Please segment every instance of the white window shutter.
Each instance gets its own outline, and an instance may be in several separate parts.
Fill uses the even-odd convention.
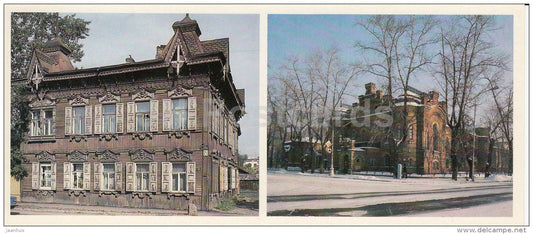
[[[173,189],[171,189],[172,169],[172,163],[168,162],[162,162],[162,185],[161,190],[162,188],[162,192],[169,192]]]
[[[237,167],[236,170],[236,185],[237,193],[240,193],[240,182],[239,171]]]
[[[220,164],[219,169],[219,192],[222,192],[224,187],[223,184],[224,186],[224,175],[223,170],[224,172],[222,164]]]
[[[196,110],[197,106],[196,101],[196,97],[189,97],[188,100],[188,129],[191,130],[196,130],[197,126],[196,125]]]
[[[228,190],[228,167],[224,167],[224,190]]]
[[[149,182],[149,191],[152,192],[156,192],[157,190],[157,162],[151,162],[150,165]]]
[[[195,193],[195,162],[187,162],[187,192],[190,193]]]
[[[124,104],[122,103],[117,103],[116,106],[116,132],[119,133],[123,133],[124,131],[124,117],[123,113],[124,109]]]
[[[91,164],[88,162],[84,162],[83,165],[83,186],[84,190],[90,190],[90,181],[91,172],[90,167],[91,169]]]
[[[127,132],[134,132],[135,130],[135,102],[128,102],[127,105]]]
[[[104,182],[101,180],[102,176],[102,164],[98,162],[95,162],[94,165],[94,190],[96,191],[101,190],[101,181]]]
[[[115,165],[115,190],[118,191],[122,191],[122,163],[118,162],[116,162]]]
[[[57,176],[56,170],[57,164],[56,162],[52,162],[51,165],[51,190],[56,190],[57,184],[57,179],[56,174]]]
[[[71,179],[70,181],[71,175],[71,164],[68,162],[64,162],[63,165],[63,185],[64,189],[70,189],[71,187]]]
[[[85,105],[85,134],[87,135],[92,134],[92,107],[91,105],[87,105],[86,107]]]
[[[65,133],[63,134],[67,135],[71,135],[72,133],[72,107],[65,107]]]
[[[100,104],[96,104],[94,110],[94,134],[101,134],[102,132],[102,105]]]
[[[150,131],[153,132],[157,132],[158,130],[158,100],[150,100]]]
[[[173,124],[172,117],[172,103],[171,99],[163,99],[162,102],[163,110],[162,131],[169,131],[173,128],[172,125]]]
[[[32,162],[32,189],[37,190],[38,190],[40,186],[39,187],[40,170],[39,163],[37,162]]]
[[[131,162],[126,162],[126,191],[134,191],[134,186],[135,168],[135,163]]]

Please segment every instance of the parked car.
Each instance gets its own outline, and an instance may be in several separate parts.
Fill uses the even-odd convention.
[[[10,196],[10,205],[11,209],[12,209],[17,206],[17,197],[15,196]]]

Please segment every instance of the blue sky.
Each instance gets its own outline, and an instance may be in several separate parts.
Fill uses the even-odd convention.
[[[299,15],[268,15],[268,73],[273,73],[286,61],[288,57],[296,55],[300,57],[304,57],[311,52],[320,48],[325,49],[332,47],[336,47],[341,51],[340,56],[347,62],[357,62],[363,55],[354,47],[356,40],[365,41],[370,40],[370,35],[366,33],[363,29],[356,25],[356,22],[364,19],[370,15],[337,15],[333,14]],[[495,17],[498,30],[491,33],[490,37],[497,46],[503,51],[512,54],[513,32],[513,17],[501,15]],[[357,77],[357,85],[346,93],[353,95],[345,98],[344,103],[351,103],[357,101],[353,98],[364,93],[364,84],[368,82],[373,82],[379,84],[385,82],[381,79],[368,75]],[[412,86],[423,91],[438,90],[435,84],[432,76],[428,73],[418,75],[414,80],[410,82]],[[512,82],[512,73],[506,74],[509,81]],[[446,16],[438,16],[438,18],[446,18]]]
[[[155,59],[156,46],[166,44],[173,35],[172,24],[184,18],[185,14],[96,14],[76,13],[77,17],[92,21],[89,25],[90,30],[87,38],[81,41],[85,54],[81,62],[75,63],[75,67],[86,68],[125,63],[125,58],[130,55],[137,61]],[[198,22],[202,34],[199,40],[206,40],[229,37],[230,45],[230,64],[236,88],[244,88],[246,92],[246,114],[240,121],[242,133],[239,139],[239,150],[241,154],[247,154],[252,157],[258,156],[259,152],[259,39],[259,15],[205,14],[190,14],[190,17]]]

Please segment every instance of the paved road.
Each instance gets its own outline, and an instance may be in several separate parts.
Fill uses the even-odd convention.
[[[333,178],[316,175],[288,174],[268,174],[268,204],[267,212],[271,215],[356,216],[416,215],[431,211],[435,211],[447,209],[458,209],[485,205],[489,202],[502,202],[512,200],[512,182],[480,182],[452,181],[448,179],[431,179],[421,178],[402,180],[382,180],[378,178],[374,180],[346,178],[341,176]],[[497,214],[490,214],[494,216],[512,214],[512,206],[504,206],[503,210],[499,210]]]

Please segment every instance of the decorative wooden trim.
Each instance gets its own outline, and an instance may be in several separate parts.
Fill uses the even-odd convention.
[[[190,161],[192,153],[193,152],[190,152],[180,148],[175,148],[174,150],[168,151],[165,150],[165,154],[167,158],[167,161]]]
[[[42,162],[47,162],[49,161],[54,162],[55,160],[55,154],[53,154],[47,151],[41,151],[41,152],[35,155],[37,161]]]
[[[153,161],[155,153],[156,152],[151,152],[145,149],[138,149],[134,151],[130,150],[129,152],[131,159],[131,161],[136,162],[140,162]]]
[[[180,139],[184,137],[185,135],[188,138],[190,138],[190,131],[175,131],[171,132],[168,132],[168,138],[172,138],[173,136],[177,139]]]
[[[120,95],[116,95],[110,92],[107,92],[106,94],[99,98],[98,99],[100,103],[105,104],[112,103],[116,103],[120,102]]]
[[[136,140],[134,139],[137,138],[140,140],[150,139],[151,141],[153,138],[153,134],[149,132],[141,132],[139,133],[133,133],[132,136],[132,140]]]
[[[115,197],[116,198],[118,198],[119,193],[116,191],[99,191],[99,192],[98,196],[101,197],[104,195],[111,195]]]
[[[74,141],[79,143],[80,142],[83,140],[83,141],[87,142],[87,137],[83,135],[74,135],[76,136],[71,136],[70,140],[69,140],[70,142]]]
[[[190,194],[186,192],[171,192],[167,193],[167,199],[171,200],[171,197],[185,197],[187,201],[188,200],[190,199]]]
[[[87,162],[88,160],[88,153],[84,153],[78,150],[76,150],[72,152],[68,154],[67,153],[67,158],[69,162]]]
[[[132,192],[132,198],[135,198],[136,196],[140,199],[149,198],[147,199],[152,199],[151,195],[153,194],[150,192]]]
[[[40,197],[53,197],[55,195],[55,191],[51,190],[36,190],[36,195]]]
[[[86,197],[87,195],[85,190],[69,190],[68,192],[68,196],[73,196],[77,197],[81,196]]]
[[[192,89],[187,89],[182,87],[178,87],[174,89],[167,92],[167,94],[169,98],[182,97],[188,97],[192,96]]]
[[[149,92],[144,89],[142,89],[142,90],[132,95],[132,100],[137,101],[144,101],[152,99],[154,99],[154,93]]]
[[[80,95],[79,95],[72,99],[68,99],[70,100],[68,101],[70,106],[79,106],[88,105],[89,103],[89,99],[84,97]]]
[[[110,150],[107,149],[102,152],[98,153],[97,154],[98,160],[101,162],[117,162],[120,155],[119,153],[116,153]]]
[[[99,137],[99,141],[105,140],[107,141],[111,141],[112,139],[116,139],[114,140],[118,141],[118,135],[116,134],[103,134],[105,135],[100,135]]]
[[[45,99],[37,100],[32,101],[29,105],[30,108],[41,108],[52,107],[56,105],[56,102],[53,100],[46,98]]]

